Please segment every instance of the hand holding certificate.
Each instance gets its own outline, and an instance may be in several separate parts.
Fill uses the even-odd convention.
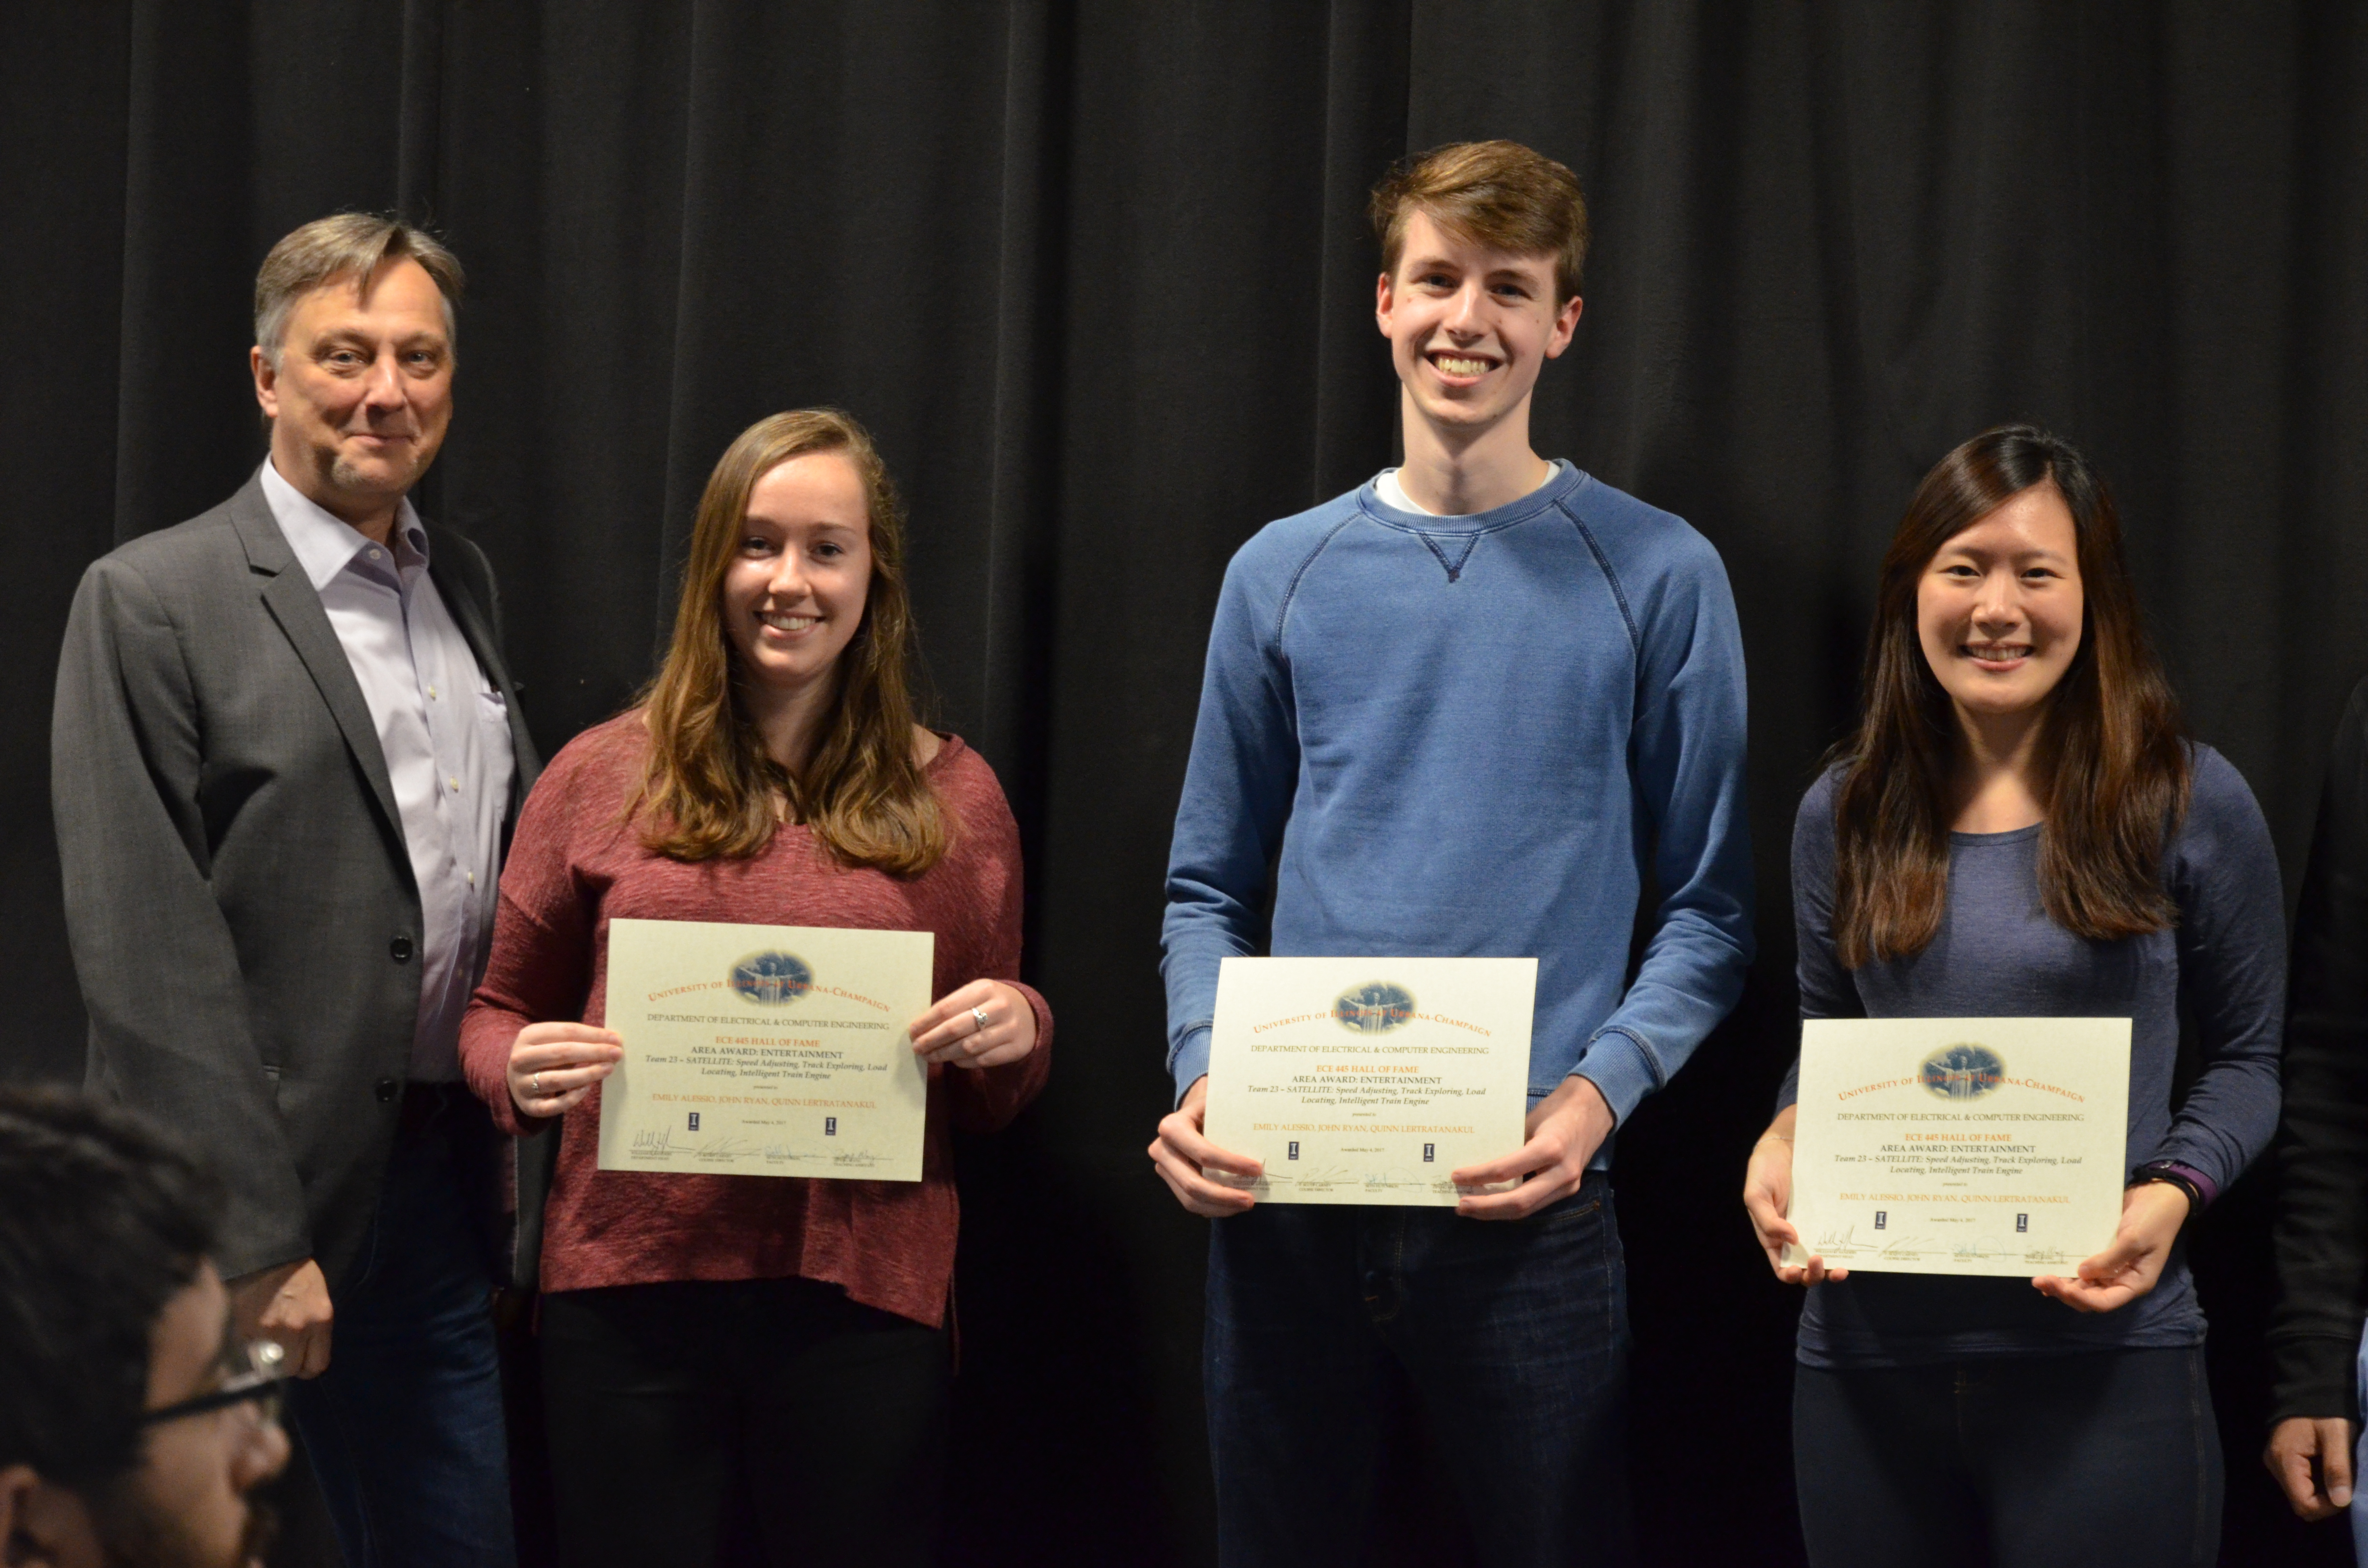
[[[1523,1146],[1536,961],[1531,959],[1384,959],[1304,957],[1224,960],[1211,1039],[1206,1141],[1257,1161],[1259,1174],[1240,1183],[1260,1200],[1455,1207],[1461,1198],[1452,1174]]]
[[[2130,1024],[2128,1019],[1950,1019],[1810,1020],[1804,1023],[1797,1103],[1788,1158],[1763,1143],[1746,1198],[1764,1240],[1783,1241],[1779,1274],[1810,1283],[1853,1270],[2038,1277],[2065,1277],[2087,1263],[2112,1273],[2123,1211]],[[2069,1283],[2049,1292],[2095,1311],[2120,1301],[2093,1298],[2101,1280]],[[1783,1163],[1789,1191],[1775,1191],[1773,1165]]]
[[[926,1073],[905,1030],[928,1006],[934,937],[927,932],[746,926],[710,923],[614,919],[609,924],[606,1020],[623,1042],[623,1054],[602,1094],[598,1161],[601,1169],[918,1181],[921,1177],[927,1101]]]

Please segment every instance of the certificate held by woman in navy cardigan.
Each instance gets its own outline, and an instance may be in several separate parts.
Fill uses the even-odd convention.
[[[1263,1175],[1245,1186],[1263,1202],[1453,1206],[1459,1198],[1449,1173],[1520,1148],[1524,1137],[1537,960],[1532,958],[1226,957],[1221,965],[1212,1028],[1206,1130],[1212,1143],[1262,1161]]]
[[[791,927],[619,918],[608,926],[606,1023],[623,1040],[624,1055],[602,1087],[597,1165],[599,1169],[905,1181],[922,1179],[928,1074],[911,1049],[907,1025],[930,1005],[934,937],[928,932]]]
[[[2112,1244],[2124,1192],[2131,1019],[1972,1017],[1804,1020],[1790,1215],[1809,1253],[1849,1270],[2009,1276],[2066,1274]],[[1787,1262],[1806,1262],[1799,1247],[1787,1247]]]

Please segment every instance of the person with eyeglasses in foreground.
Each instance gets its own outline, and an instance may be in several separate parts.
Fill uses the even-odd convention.
[[[0,1089],[0,1563],[54,1567],[226,1568],[259,1562],[273,1526],[269,1511],[250,1496],[286,1465],[290,1444],[278,1421],[280,1346],[267,1341],[249,1346],[232,1337],[228,1294],[211,1261],[222,1203],[218,1182],[134,1116],[59,1090]]]

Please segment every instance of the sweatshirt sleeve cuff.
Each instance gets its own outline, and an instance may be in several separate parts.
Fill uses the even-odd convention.
[[[1170,1067],[1176,1087],[1176,1100],[1178,1104],[1192,1084],[1209,1072],[1211,1026],[1204,1023],[1193,1027],[1186,1031],[1171,1057]]]
[[[1659,1078],[1642,1043],[1622,1029],[1605,1029],[1590,1042],[1571,1072],[1590,1080],[1603,1096],[1618,1124],[1623,1125],[1642,1099],[1660,1086]]]
[[[2313,1335],[2273,1337],[2271,1345],[2273,1367],[2269,1425],[2294,1417],[2358,1420],[2357,1384],[2358,1339]]]

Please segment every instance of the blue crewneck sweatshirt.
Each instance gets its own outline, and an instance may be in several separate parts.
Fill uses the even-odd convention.
[[[1563,463],[1544,485],[1508,506],[1464,517],[1436,517],[1386,506],[1372,483],[1260,529],[1233,558],[1224,580],[1169,865],[1164,935],[1170,1066],[1179,1095],[1206,1072],[1219,963],[1228,955],[1513,956],[1540,960],[1529,1091],[1534,1100],[1583,1071],[1622,1119],[1670,1077],[1736,1001],[1752,949],[1750,868],[1744,799],[1746,694],[1739,633],[1730,588],[1715,550],[1686,524]],[[1635,981],[1625,978],[1647,858],[1660,898]],[[1276,867],[1271,931],[1262,915],[1270,865]]]

